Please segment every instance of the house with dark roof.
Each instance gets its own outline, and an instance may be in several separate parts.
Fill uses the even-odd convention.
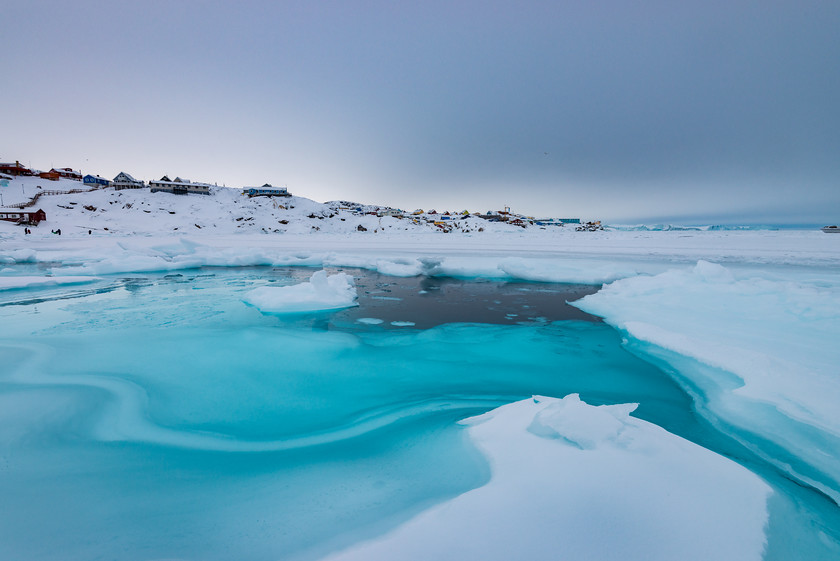
[[[4,173],[9,175],[18,176],[31,176],[36,175],[34,171],[21,165],[19,161],[12,163],[0,163],[0,173]]]
[[[145,188],[145,182],[136,180],[131,175],[121,171],[113,180],[111,184],[116,190],[129,189]]]
[[[41,208],[36,211],[30,211],[14,208],[0,208],[0,220],[8,221],[23,225],[36,225],[41,221],[46,220],[46,214]]]
[[[51,172],[57,173],[60,177],[73,180],[82,181],[83,178],[81,173],[74,170],[70,168],[52,168]]]
[[[149,181],[149,186],[152,193],[159,192],[165,192],[175,194],[210,194],[210,184],[193,182],[177,177],[172,181],[165,175],[160,180],[154,181]]]

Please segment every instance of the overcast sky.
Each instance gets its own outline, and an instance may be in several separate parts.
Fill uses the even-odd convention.
[[[286,184],[293,193],[321,201],[342,199],[400,207],[482,211],[508,206],[527,214],[613,221],[832,223],[840,222],[840,0],[741,1],[387,2],[176,2],[9,2],[0,17],[0,60],[3,68],[0,161],[19,160],[36,168],[71,167],[110,178],[122,170],[144,180],[168,174],[225,185]]]

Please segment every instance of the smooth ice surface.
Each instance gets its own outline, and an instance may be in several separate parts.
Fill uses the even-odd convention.
[[[41,276],[21,275],[19,276],[0,276],[0,290],[6,290],[51,286],[83,284],[102,280],[98,277],[72,276]]]
[[[553,559],[746,561],[762,559],[769,487],[759,478],[737,464],[630,415],[635,404],[592,407],[573,394],[562,399],[539,397],[518,401],[466,421],[470,437],[489,459],[492,473],[489,483],[426,511],[386,536],[329,557],[329,561],[414,559],[467,560]]]
[[[486,463],[456,421],[536,393],[560,395],[576,392],[592,403],[639,402],[639,416],[678,427],[692,424],[687,398],[667,376],[625,351],[613,329],[593,321],[532,322],[527,324],[439,324],[423,329],[360,324],[353,319],[373,316],[369,309],[401,304],[360,295],[359,307],[315,314],[265,314],[241,301],[256,283],[296,285],[310,277],[310,269],[276,271],[266,268],[201,270],[188,273],[112,277],[92,286],[57,288],[36,298],[19,291],[8,291],[0,307],[0,447],[4,475],[0,480],[0,559],[120,559],[313,559],[385,532],[431,506],[483,485],[489,476]],[[521,309],[545,294],[531,290],[498,312],[499,322],[510,309]],[[362,271],[353,272],[370,292],[393,281]],[[415,318],[428,326],[433,316]]]
[[[766,274],[736,278],[732,271],[722,266],[701,260],[694,267],[676,269],[654,276],[642,276],[620,280],[573,304],[601,317],[636,339],[694,360],[713,368],[680,368],[680,372],[702,395],[707,407],[726,422],[756,434],[785,449],[788,454],[773,458],[781,465],[840,501],[840,303],[840,284],[794,282],[770,277]]]
[[[344,273],[328,275],[326,271],[322,270],[314,273],[308,281],[297,285],[276,287],[265,286],[257,288],[245,294],[242,300],[264,312],[275,313],[294,313],[336,309],[343,308],[356,305],[356,291],[352,277]]]

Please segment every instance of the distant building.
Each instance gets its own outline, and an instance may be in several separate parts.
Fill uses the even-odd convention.
[[[46,220],[46,215],[44,211],[40,209],[36,211],[26,211],[18,209],[0,208],[0,220],[14,222],[17,224],[36,225],[41,221]]]
[[[110,181],[97,175],[96,176],[89,174],[83,177],[83,184],[94,187],[97,186],[102,186],[104,187],[109,185]]]
[[[382,209],[377,213],[381,217],[402,217],[405,213],[401,210],[395,209]]]
[[[149,186],[152,193],[157,192],[165,192],[175,194],[210,194],[210,185],[205,183],[196,183],[176,177],[175,180],[170,180],[167,176],[163,176],[160,180],[154,181],[149,181]]]
[[[36,174],[32,170],[21,165],[19,161],[12,163],[0,163],[0,173],[8,174],[14,176],[32,176]]]
[[[73,170],[70,168],[52,168],[51,172],[57,173],[60,177],[73,180],[82,181],[83,178],[81,173]]]
[[[249,197],[262,196],[278,196],[287,197],[291,196],[286,187],[274,187],[269,184],[265,184],[260,187],[245,187],[242,192]]]
[[[38,175],[40,178],[49,180],[54,181],[58,181],[61,177],[59,173],[54,170],[47,172],[39,172]]]
[[[120,172],[113,180],[111,184],[116,190],[129,189],[145,188],[145,182],[137,180],[130,175],[124,172]]]

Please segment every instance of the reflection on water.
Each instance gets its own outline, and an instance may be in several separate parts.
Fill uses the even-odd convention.
[[[337,315],[336,320],[370,317],[381,319],[388,325],[395,321],[411,321],[419,330],[446,323],[475,323],[514,324],[524,322],[550,322],[564,320],[601,321],[595,317],[566,304],[597,291],[597,287],[585,285],[548,285],[533,283],[493,281],[467,281],[462,279],[418,277],[407,279],[396,279],[379,275],[356,276],[360,307],[347,310]]]

